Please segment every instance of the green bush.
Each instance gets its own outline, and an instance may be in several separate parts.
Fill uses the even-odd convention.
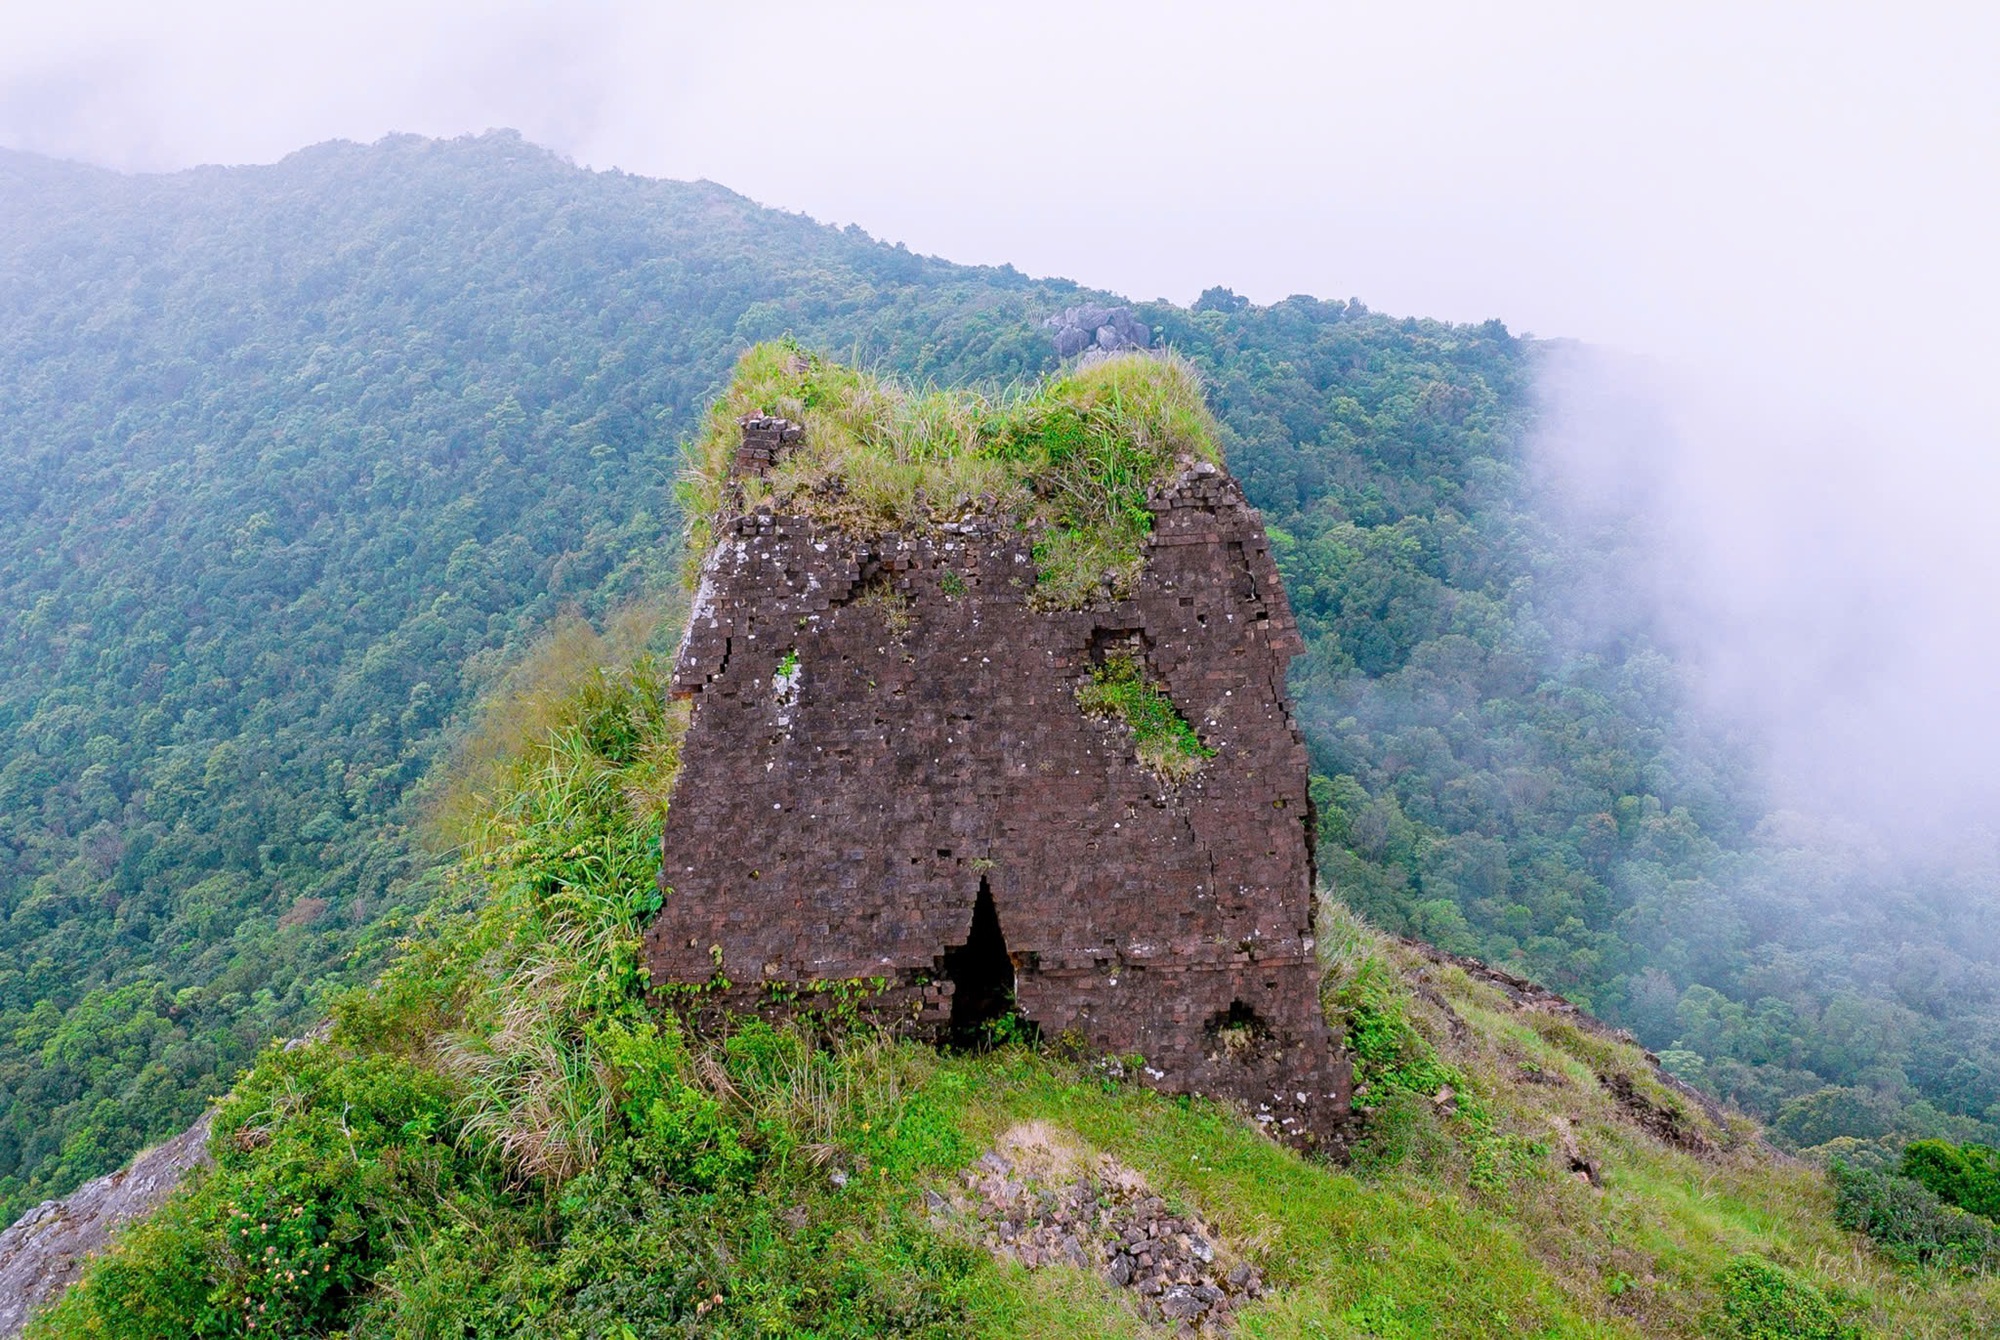
[[[220,1109],[213,1136],[216,1165],[92,1267],[48,1319],[45,1335],[113,1337],[290,1335],[331,1326],[413,1235],[428,1235],[463,1197],[477,1203],[499,1192],[484,1160],[459,1150],[453,1091],[442,1075],[399,1057],[354,1055],[323,1045],[268,1052]]]
[[[1914,1180],[1881,1171],[1857,1169],[1836,1162],[1830,1172],[1836,1195],[1836,1222],[1842,1227],[1868,1235],[1886,1255],[1909,1264],[1952,1268],[1989,1269],[2000,1263],[2000,1234],[1980,1218],[1943,1203],[1931,1189]]]
[[[1921,1183],[1947,1204],[2000,1223],[2000,1151],[1980,1144],[1955,1145],[1945,1140],[1930,1139],[1912,1142],[1904,1152],[1898,1171],[1903,1176]]]
[[[1821,1291],[1780,1267],[1758,1257],[1741,1256],[1722,1273],[1723,1310],[1732,1334],[1742,1340],[1842,1340],[1856,1332],[1841,1323]]]

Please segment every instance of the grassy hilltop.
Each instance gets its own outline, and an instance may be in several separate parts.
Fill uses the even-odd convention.
[[[506,674],[434,779],[429,822],[449,854],[434,902],[409,926],[380,981],[338,995],[324,1040],[266,1050],[225,1101],[215,1129],[216,1165],[123,1239],[32,1332],[39,1336],[1147,1335],[1147,1293],[1108,1280],[1093,1260],[1031,1261],[1008,1245],[1028,1223],[998,1217],[992,1176],[1030,1178],[1028,1148],[1056,1151],[1034,1177],[1094,1176],[1155,1216],[1199,1225],[1215,1261],[1255,1273],[1231,1320],[1243,1336],[1964,1336],[2000,1328],[2000,1282],[1966,1259],[1904,1266],[1840,1227],[1825,1172],[1771,1150],[1754,1129],[1662,1074],[1636,1045],[1549,997],[1386,936],[1331,896],[1322,907],[1323,1004],[1354,1050],[1365,1131],[1348,1168],[1303,1160],[1216,1103],[1165,1097],[1124,1082],[1117,1067],[1012,1043],[950,1055],[826,1019],[812,1033],[748,1022],[726,1037],[694,1038],[650,1007],[637,937],[659,902],[656,837],[677,771],[683,711],[664,691],[674,609],[642,600],[598,631],[567,619]],[[961,429],[948,457],[998,455],[980,489],[1013,488],[1016,427],[1099,405],[1104,387],[1120,387],[1118,424],[1164,423],[1186,402],[1179,370],[1114,364],[1060,378]],[[911,448],[903,410],[857,424],[841,455],[803,459],[771,489],[820,487],[865,449],[875,470]],[[717,414],[778,409],[772,378],[823,377],[857,392],[868,384],[779,348],[752,353]]]

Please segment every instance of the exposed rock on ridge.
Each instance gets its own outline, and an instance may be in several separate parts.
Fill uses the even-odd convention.
[[[1047,319],[1044,324],[1053,331],[1057,352],[1060,357],[1071,358],[1089,351],[1108,354],[1149,348],[1152,332],[1130,307],[1110,307],[1086,305],[1069,308]]]
[[[24,1329],[31,1311],[54,1300],[74,1281],[86,1258],[103,1248],[122,1225],[151,1212],[167,1199],[191,1169],[207,1164],[212,1111],[186,1132],[138,1156],[130,1167],[89,1182],[64,1199],[42,1202],[0,1234],[0,1340],[10,1340]]]

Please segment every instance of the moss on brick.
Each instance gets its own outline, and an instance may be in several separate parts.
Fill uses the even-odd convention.
[[[1146,674],[1140,659],[1129,651],[1112,651],[1077,690],[1078,704],[1086,714],[1119,720],[1131,729],[1139,761],[1168,780],[1181,781],[1195,773],[1203,761],[1215,755],[1165,693]]]

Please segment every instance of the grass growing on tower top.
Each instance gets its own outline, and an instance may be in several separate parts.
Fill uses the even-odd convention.
[[[757,345],[742,356],[731,383],[712,405],[683,475],[680,495],[691,526],[690,562],[701,562],[723,522],[756,508],[807,515],[863,535],[921,529],[981,504],[1036,528],[1037,600],[1050,607],[1078,607],[1109,587],[1122,594],[1136,577],[1151,524],[1147,494],[1185,460],[1220,462],[1216,427],[1191,364],[1171,353],[1124,355],[1060,373],[1026,390],[993,398],[967,390],[915,389],[825,359],[786,340]],[[770,414],[805,425],[803,444],[765,477],[732,484],[730,473],[741,434],[740,418]]]

